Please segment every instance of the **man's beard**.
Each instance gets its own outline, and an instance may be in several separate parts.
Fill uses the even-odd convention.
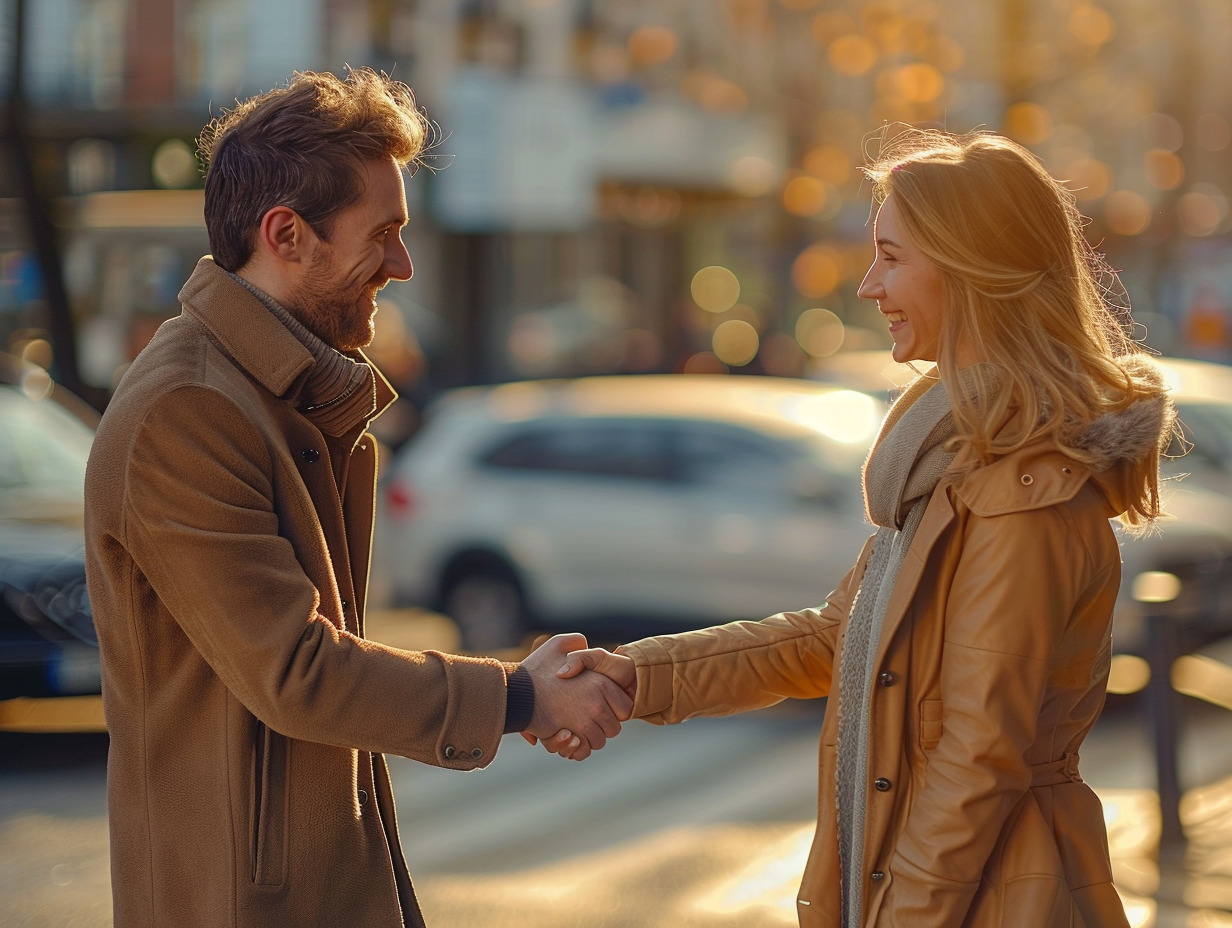
[[[348,352],[362,348],[371,343],[375,333],[375,298],[383,281],[371,280],[357,292],[356,288],[338,285],[333,262],[326,256],[315,258],[306,278],[291,295],[291,304],[288,308],[305,327],[327,344],[339,351]]]

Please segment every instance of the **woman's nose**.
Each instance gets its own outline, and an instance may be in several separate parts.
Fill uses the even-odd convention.
[[[873,300],[880,299],[884,292],[880,282],[874,275],[874,268],[870,267],[857,290],[857,296],[860,298]]]

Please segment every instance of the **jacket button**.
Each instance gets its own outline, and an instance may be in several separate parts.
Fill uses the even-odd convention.
[[[453,759],[456,753],[455,747],[451,745],[447,745],[444,749],[443,753],[445,758],[448,760]]]
[[[897,681],[897,676],[894,672],[886,671],[879,674],[878,681],[881,686],[886,687],[893,686]]]
[[[483,756],[483,752],[481,748],[477,747],[470,750],[470,756],[474,759],[478,760]]]
[[[360,789],[357,794],[358,798],[359,805],[362,806],[366,804],[368,797],[367,791]]]
[[[302,450],[301,456],[304,461],[310,464],[318,462],[320,458],[320,452],[312,448]]]
[[[876,790],[883,792],[889,791],[891,788],[891,781],[886,778],[877,778],[873,784]]]
[[[885,875],[884,871],[878,870],[873,870],[870,875],[871,880],[876,881],[880,881],[884,879]]]
[[[348,600],[342,598],[341,605],[343,612],[347,612],[350,608],[350,604]]]

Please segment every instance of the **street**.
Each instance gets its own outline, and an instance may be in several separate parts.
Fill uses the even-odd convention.
[[[562,761],[509,736],[491,768],[464,775],[391,758],[404,847],[429,924],[449,928],[498,925],[504,928],[654,928],[658,926],[785,926],[794,924],[794,892],[808,847],[815,805],[817,732],[821,705],[791,704],[731,719],[696,720],[671,729],[630,723],[620,738],[582,764]],[[5,735],[0,740],[0,909],[9,928],[101,928],[110,924],[105,807],[105,735]],[[1148,899],[1158,881],[1150,845],[1158,830],[1148,739],[1132,706],[1121,706],[1099,723],[1084,752],[1083,771],[1106,803],[1120,883],[1134,925],[1143,928],[1193,924],[1194,909]],[[1186,891],[1204,906],[1202,926],[1232,924],[1214,905],[1227,900],[1227,777],[1232,771],[1232,718],[1205,709],[1195,715],[1181,744],[1184,786],[1216,785],[1199,794],[1191,789],[1188,818],[1202,832],[1202,863],[1210,872]]]
[[[795,892],[811,839],[816,805],[816,752],[823,702],[797,702],[727,719],[697,719],[673,728],[630,722],[615,741],[583,763],[564,761],[508,735],[491,767],[464,775],[390,756],[404,849],[428,923],[439,928],[723,928],[772,928],[795,925]],[[1232,715],[1189,700],[1178,758],[1189,847],[1188,880],[1170,880],[1156,863],[1160,825],[1151,740],[1140,701],[1114,701],[1083,747],[1082,773],[1104,800],[1117,878],[1133,928],[1232,927],[1231,893]],[[37,735],[0,732],[0,910],[5,928],[106,928],[111,924],[105,794],[106,735]],[[458,643],[452,623],[430,613],[373,612],[367,625],[370,636],[401,647],[455,649]]]

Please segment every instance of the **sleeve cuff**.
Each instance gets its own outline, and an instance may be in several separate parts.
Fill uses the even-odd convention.
[[[520,665],[505,665],[515,667],[507,677],[506,708],[504,730],[506,734],[524,731],[530,725],[534,708],[534,683],[529,671]]]

